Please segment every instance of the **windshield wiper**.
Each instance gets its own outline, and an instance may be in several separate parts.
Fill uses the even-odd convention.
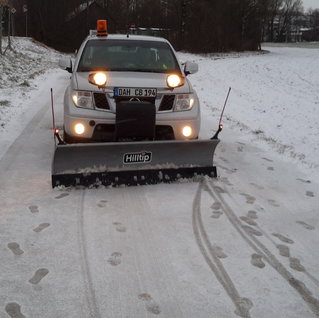
[[[79,72],[91,72],[101,70],[111,72],[137,72],[156,73],[166,73],[170,72],[168,70],[150,69],[143,69],[139,68],[135,69],[114,68],[109,69],[93,68],[80,68],[76,71]]]
[[[166,70],[150,69],[131,69],[126,71],[131,72],[140,72],[155,73],[165,73],[168,71]]]

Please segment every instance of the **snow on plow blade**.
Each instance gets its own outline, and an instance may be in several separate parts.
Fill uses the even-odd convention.
[[[213,164],[213,158],[215,149],[219,141],[217,138],[212,140],[168,141],[124,142],[80,144],[58,145],[56,148],[52,165],[52,187],[61,186],[72,186],[81,185],[85,186],[104,185],[131,185],[154,184],[162,182],[171,182],[180,179],[188,179],[203,175],[213,177],[217,176],[216,168]]]

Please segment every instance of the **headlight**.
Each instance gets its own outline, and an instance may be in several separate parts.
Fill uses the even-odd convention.
[[[193,105],[194,105],[195,99],[193,95],[191,94],[177,94],[175,100],[174,111],[184,111],[192,109]]]
[[[91,92],[85,91],[73,91],[72,94],[72,99],[75,105],[79,107],[93,109],[93,105]]]
[[[167,83],[168,87],[173,88],[175,88],[183,85],[184,84],[184,80],[181,76],[174,74],[170,74],[172,75],[168,75],[167,79]]]

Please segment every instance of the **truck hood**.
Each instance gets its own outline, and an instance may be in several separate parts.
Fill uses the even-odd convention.
[[[156,88],[159,90],[172,90],[167,87],[166,80],[168,74],[159,73],[137,72],[107,72],[108,79],[106,89],[112,89],[112,91],[114,87],[126,87],[149,88]],[[73,84],[72,82],[73,89],[80,90],[99,91],[99,88],[88,81],[89,74],[93,72],[76,72],[73,77]],[[174,88],[174,92],[179,93],[190,93],[190,86],[186,78],[184,85],[178,88]]]

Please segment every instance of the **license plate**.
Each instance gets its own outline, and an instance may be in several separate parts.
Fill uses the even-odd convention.
[[[114,88],[114,97],[156,97],[157,95],[157,89],[155,88]]]

